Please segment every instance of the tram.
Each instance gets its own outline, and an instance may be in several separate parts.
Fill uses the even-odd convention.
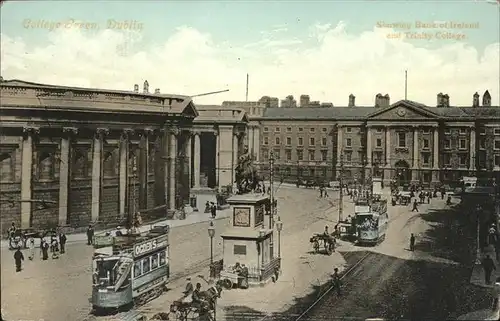
[[[389,222],[387,207],[387,200],[383,200],[379,198],[375,198],[368,202],[367,200],[361,200],[356,203],[355,208],[355,217],[357,240],[358,245],[375,245],[384,240]]]
[[[141,305],[162,294],[169,279],[169,244],[168,240],[169,230],[169,225],[159,225],[152,228],[144,234],[123,234],[119,236],[95,236],[94,241],[93,271],[92,302],[94,312],[100,312],[112,309],[116,310],[126,307]]]

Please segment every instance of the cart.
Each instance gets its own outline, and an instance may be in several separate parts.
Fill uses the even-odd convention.
[[[322,245],[327,255],[331,255],[334,250],[336,241],[334,237],[330,234],[326,234],[322,233],[323,234],[314,234],[310,239],[310,244],[311,242],[314,250],[314,253],[319,253],[320,251],[321,245]]]

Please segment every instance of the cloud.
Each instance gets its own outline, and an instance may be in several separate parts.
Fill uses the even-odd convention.
[[[464,43],[440,40],[438,48],[420,48],[419,43],[387,38],[387,29],[374,29],[358,35],[349,33],[346,23],[342,22],[335,26],[317,23],[303,39],[266,35],[259,43],[240,45],[217,41],[209,34],[187,26],[180,27],[162,43],[147,46],[139,33],[109,30],[87,33],[72,29],[61,29],[48,33],[48,45],[35,47],[21,39],[5,34],[1,34],[1,72],[4,79],[22,79],[30,81],[63,85],[132,90],[135,83],[141,84],[146,78],[153,88],[160,88],[162,93],[185,94],[197,94],[230,88],[228,93],[195,98],[195,102],[220,104],[223,100],[245,100],[246,73],[250,74],[249,99],[256,100],[265,95],[282,98],[288,95],[310,94],[312,100],[329,101],[338,106],[347,105],[349,93],[355,94],[357,105],[373,105],[375,93],[389,93],[393,102],[404,97],[404,70],[408,69],[408,98],[434,106],[438,91],[450,95],[451,104],[471,105],[473,92],[489,90],[494,104],[499,105],[499,43],[490,44],[481,52]]]

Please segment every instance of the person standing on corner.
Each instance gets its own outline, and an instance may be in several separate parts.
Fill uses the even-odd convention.
[[[491,285],[491,275],[494,269],[495,271],[496,269],[496,267],[493,261],[489,255],[485,255],[487,256],[484,258],[482,263],[485,274],[485,283],[489,285],[490,283]]]
[[[89,226],[86,233],[87,237],[87,245],[92,245],[93,243],[94,230],[92,226],[93,225],[89,225]]]
[[[415,249],[415,237],[413,233],[411,233],[410,240],[410,251],[414,251]]]
[[[65,253],[65,246],[67,239],[66,235],[65,234],[61,232],[59,236],[60,251],[62,255],[63,254]]]
[[[217,212],[217,207],[212,201],[211,206],[211,213],[212,219],[215,219]]]
[[[22,252],[21,251],[21,247],[18,247],[15,253],[14,252],[14,257],[16,268],[16,272],[20,272],[22,269],[22,261],[24,261],[24,256]]]
[[[29,253],[29,260],[33,261],[35,254],[35,242],[33,237],[30,237],[28,241]]]
[[[411,212],[417,211],[418,212],[419,212],[418,207],[418,203],[417,199],[415,199],[413,205],[413,207]]]
[[[333,287],[336,291],[338,296],[342,295],[341,294],[341,279],[339,274],[338,273],[338,268],[334,268],[334,273],[332,276],[332,283]]]

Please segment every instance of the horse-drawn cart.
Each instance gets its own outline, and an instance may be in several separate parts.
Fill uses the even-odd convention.
[[[332,234],[327,234],[324,233],[320,234],[314,234],[310,239],[310,244],[311,242],[315,253],[319,253],[320,251],[321,246],[323,247],[326,253],[326,254],[331,255],[334,250],[336,241],[334,236],[330,235]]]
[[[191,293],[178,300],[173,302],[170,307],[169,320],[188,321],[195,320],[212,321],[216,321],[216,303],[222,292],[222,286],[219,280],[216,284],[210,282],[210,286],[207,290],[199,292],[200,301],[194,301]]]

